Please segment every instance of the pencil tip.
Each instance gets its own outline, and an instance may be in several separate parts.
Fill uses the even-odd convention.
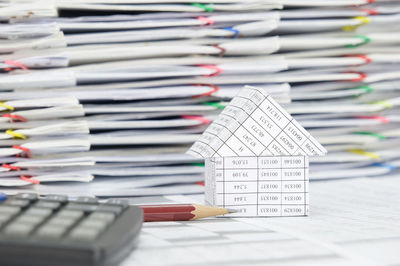
[[[229,208],[225,209],[230,213],[234,213],[238,212],[238,210]]]

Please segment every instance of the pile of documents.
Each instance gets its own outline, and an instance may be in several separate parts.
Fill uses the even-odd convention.
[[[139,196],[146,195],[203,193],[204,168],[202,161],[184,153],[245,84],[263,88],[278,102],[328,150],[328,156],[310,159],[310,180],[380,176],[395,171],[400,164],[399,146],[400,98],[400,3],[391,1],[343,0],[300,1],[288,0],[216,0],[212,1],[124,0],[60,0],[51,1],[2,0],[0,4],[0,88],[1,131],[0,138],[0,185],[7,191],[34,190],[43,193],[89,194],[99,196]]]

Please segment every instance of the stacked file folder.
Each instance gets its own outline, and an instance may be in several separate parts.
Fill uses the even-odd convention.
[[[395,1],[334,0],[312,1],[269,0],[257,1],[219,0],[202,2],[156,0],[146,1],[123,0],[109,1],[90,0],[78,1],[0,1],[0,89],[1,109],[0,159],[3,164],[0,170],[0,185],[9,191],[34,190],[44,193],[62,193],[91,194],[99,196],[135,196],[165,194],[202,193],[204,176],[203,162],[184,153],[244,85],[262,87],[290,112],[329,152],[327,156],[311,158],[310,180],[381,176],[394,171],[400,164],[399,146],[400,64],[400,4]]]

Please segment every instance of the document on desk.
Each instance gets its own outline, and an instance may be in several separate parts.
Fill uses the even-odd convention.
[[[121,266],[146,265],[330,265],[398,265],[400,261],[398,254],[400,246],[400,230],[398,226],[400,219],[400,199],[397,194],[400,189],[400,180],[399,176],[377,179],[340,180],[311,183],[311,198],[313,198],[313,207],[310,217],[268,218],[218,218],[187,222],[161,222],[144,224],[138,247]],[[201,195],[197,197],[174,196],[142,199],[136,203],[144,204],[147,199],[149,204],[178,202],[185,203],[196,201],[202,203],[203,199]]]
[[[245,86],[240,92],[221,113],[219,117],[211,124],[199,139],[187,153],[194,156],[206,158],[232,156],[263,156],[286,155],[324,155],[326,151],[302,126],[269,95],[261,88]]]

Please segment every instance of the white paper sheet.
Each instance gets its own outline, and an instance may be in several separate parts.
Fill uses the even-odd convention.
[[[121,266],[146,265],[206,265],[264,265],[268,264],[289,266],[311,265],[315,266],[324,265],[334,266],[357,265],[396,265],[400,263],[398,252],[400,245],[400,232],[398,228],[400,199],[397,192],[400,188],[399,176],[374,179],[363,178],[359,179],[311,183],[312,210],[310,217],[266,218],[207,219],[187,222],[165,222],[145,223],[137,247]],[[203,203],[203,196],[168,196],[163,200],[167,205],[174,202],[185,203]],[[153,204],[152,198],[141,200],[130,199],[132,203],[143,204],[147,202]],[[153,198],[159,203],[163,199]]]
[[[235,209],[239,211],[229,215],[226,215],[230,217],[275,216],[297,216],[308,215],[309,211],[309,203],[308,188],[309,184],[308,169],[308,158],[304,156],[243,157],[232,157],[214,158],[206,159],[206,176],[205,201],[210,205]]]
[[[246,86],[230,103],[223,111],[220,115],[207,129],[202,136],[192,147],[187,153],[199,157],[208,158],[213,157],[236,156],[289,155],[322,155],[327,152],[317,141],[278,104],[262,89]]]

